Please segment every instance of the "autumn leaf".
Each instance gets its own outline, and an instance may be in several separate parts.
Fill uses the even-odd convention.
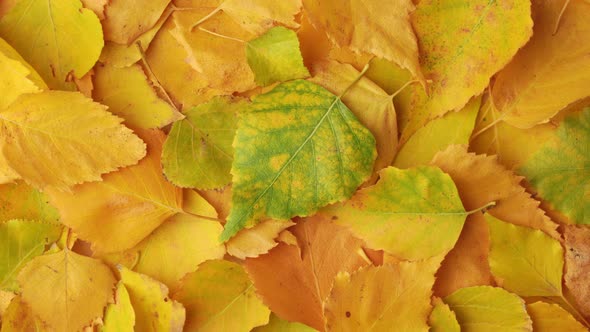
[[[283,221],[270,219],[260,223],[249,229],[243,229],[239,232],[226,243],[226,246],[228,254],[241,259],[252,258],[258,257],[259,255],[268,253],[270,250],[279,244],[274,240],[278,238],[282,231],[294,225],[294,223],[290,221]]]
[[[271,313],[270,318],[268,324],[263,326],[254,328],[251,332],[315,332],[316,330],[310,327],[300,323],[283,320],[277,316]]]
[[[146,2],[139,0],[109,0],[105,8],[105,19],[101,22],[104,30],[104,39],[121,44],[130,44],[139,36],[150,29],[158,20],[171,0],[158,0]]]
[[[182,190],[175,187],[163,178],[160,163],[160,158],[164,136],[163,132],[153,131],[142,132],[143,139],[147,142],[148,149],[147,156],[136,165],[105,175],[103,181],[87,183],[73,187],[71,192],[63,192],[56,190],[48,190],[51,204],[59,210],[61,217],[61,222],[71,228],[83,239],[92,243],[94,250],[100,252],[111,252],[128,249],[137,244],[167,219],[173,215],[182,212]]]
[[[102,316],[102,310],[112,298],[112,293],[115,283],[115,279],[109,268],[98,260],[79,255],[66,249],[59,252],[36,257],[24,266],[17,277],[22,290],[22,300],[31,307],[34,314],[38,316],[51,327],[58,331],[77,331],[90,324],[94,318]]]
[[[444,298],[443,300],[455,314],[461,327],[461,331],[472,332],[491,332],[500,330],[508,332],[513,331],[533,331],[532,326],[531,319],[525,309],[524,302],[521,298],[507,291],[500,288],[485,286],[463,288]],[[493,316],[489,313],[493,311]]]
[[[44,193],[31,187],[22,181],[0,185],[0,223],[13,219],[34,220],[54,224],[59,224],[59,212],[48,201],[48,196]]]
[[[577,332],[588,331],[584,326],[573,318],[566,310],[555,304],[551,304],[544,302],[535,302],[531,304],[527,304],[526,308],[532,320],[534,331],[545,332],[560,330],[560,331]]]
[[[178,186],[204,189],[219,188],[231,182],[231,176],[230,171],[234,153],[232,144],[236,129],[238,112],[245,107],[245,101],[226,97],[216,97],[210,101],[186,111],[185,118],[174,123],[163,147],[162,158],[162,167],[167,179]]]
[[[168,288],[156,280],[142,274],[134,272],[124,267],[119,267],[120,278],[127,291],[135,313],[135,329],[139,331],[160,331],[181,332],[185,322],[185,309],[182,304],[172,300],[168,297]]]
[[[254,99],[251,105],[241,114],[234,142],[235,153],[232,168],[233,183],[232,209],[221,238],[226,241],[240,229],[252,227],[263,217],[279,219],[310,215],[322,206],[348,198],[357,187],[370,175],[375,154],[375,140],[369,131],[361,125],[340,99],[318,85],[302,80],[297,80],[279,85],[269,92]],[[313,176],[308,176],[310,168]]]
[[[433,308],[430,314],[429,318],[430,332],[460,332],[461,328],[454,313],[447,304],[446,304],[439,298],[434,297],[433,302]]]
[[[367,242],[367,246],[373,249],[381,249],[401,259],[416,260],[428,258],[447,253],[454,245],[462,228],[466,217],[469,213],[464,210],[455,187],[450,177],[434,167],[422,167],[409,170],[400,170],[390,166],[379,173],[380,179],[376,185],[360,190],[347,202],[324,209],[321,213],[331,217],[339,224],[350,228],[354,234]]]
[[[102,31],[99,19],[92,11],[83,8],[79,0],[50,0],[43,2],[32,0],[19,0],[7,14],[0,19],[0,36],[12,45],[37,71],[50,87],[65,90],[75,90],[74,85],[66,80],[72,73],[75,77],[80,78],[90,70],[96,62],[104,44]]]
[[[178,292],[173,295],[174,299],[185,304],[187,311],[187,323],[185,328],[189,330],[208,331],[219,331],[223,330],[234,331],[249,331],[254,327],[267,324],[270,312],[256,296],[253,285],[243,268],[239,264],[221,260],[211,260],[200,265],[196,272],[186,275]]]
[[[327,331],[352,331],[359,330],[368,331],[372,330],[379,331],[385,330],[393,326],[402,331],[428,331],[428,315],[431,309],[430,300],[432,283],[434,283],[434,270],[427,260],[422,263],[404,262],[394,265],[385,265],[378,267],[366,267],[352,274],[341,273],[336,276],[334,286],[326,303]]]
[[[132,131],[120,124],[121,119],[109,113],[103,105],[98,104],[76,92],[47,91],[39,93],[22,95],[5,110],[0,111],[0,145],[7,164],[28,183],[42,190],[49,186],[62,190],[79,183],[100,180],[100,175],[113,171],[120,167],[133,165],[145,155],[145,145]],[[48,139],[52,141],[51,145],[42,144]]]
[[[119,68],[109,65],[97,65],[95,68],[93,99],[109,107],[110,112],[124,119],[126,125],[147,129],[152,128],[161,128],[184,117],[174,107],[158,97],[148,80],[142,69],[139,65],[134,65],[124,68]]]
[[[309,73],[303,64],[303,60],[300,53],[298,40],[295,32],[283,27],[276,27],[269,30],[261,36],[248,42],[246,48],[246,55],[248,63],[254,73],[256,85],[265,86],[273,83],[308,77]]]
[[[2,78],[0,78],[0,88],[3,92],[2,100],[0,98],[0,110],[6,109],[16,98],[22,94],[39,92],[40,90],[29,78],[31,72],[22,63],[7,56],[0,51],[0,70],[3,74]]]
[[[115,302],[108,305],[105,311],[104,320],[104,324],[99,331],[103,332],[111,332],[127,330],[132,330],[135,324],[135,313],[130,300],[129,294],[122,282],[119,282],[115,292]]]
[[[566,287],[570,293],[577,307],[585,317],[590,318],[590,286],[587,281],[587,276],[590,269],[590,229],[583,226],[564,226],[565,267],[564,278]]]
[[[362,255],[362,241],[353,237],[349,231],[326,220],[318,217],[301,220],[292,230],[297,239],[298,246],[281,243],[267,254],[245,260],[245,267],[264,303],[281,318],[306,324],[320,331],[324,331],[323,303],[328,296],[336,275],[342,271],[353,272],[369,263]]]
[[[550,202],[554,208],[562,212],[575,223],[590,224],[590,186],[588,181],[590,177],[589,168],[590,161],[586,153],[590,140],[590,109],[585,109],[584,111],[565,119],[556,133],[556,137],[548,142],[523,165],[519,170],[528,180],[534,188],[538,190],[541,197]]]

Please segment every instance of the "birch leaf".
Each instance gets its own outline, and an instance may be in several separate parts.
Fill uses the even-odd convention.
[[[443,302],[440,298],[433,298],[433,309],[429,317],[430,332],[460,332],[461,328],[458,322],[454,312],[450,309],[448,305]]]
[[[27,264],[19,273],[18,280],[22,290],[22,298],[31,308],[35,314],[55,330],[64,332],[77,331],[90,324],[95,317],[102,317],[104,307],[112,298],[112,293],[115,283],[115,279],[109,268],[98,260],[79,255],[66,249],[55,253],[36,257]]]
[[[19,181],[15,183],[0,185],[0,223],[9,220],[14,219],[35,220],[54,224],[58,224],[60,218],[59,213],[53,206],[49,204],[47,195],[31,187],[22,181]]]
[[[500,112],[500,118],[512,125],[521,128],[530,128],[540,123],[544,123],[572,102],[590,95],[586,88],[590,83],[590,69],[588,69],[588,53],[590,53],[590,23],[584,13],[590,11],[590,3],[577,0],[565,4],[559,1],[532,1],[532,17],[534,21],[534,29],[533,36],[526,46],[521,49],[510,63],[498,74],[492,89],[494,102]],[[560,17],[558,31],[555,31],[555,19]],[[562,16],[561,10],[566,6]]]
[[[149,1],[139,0],[109,0],[105,8],[105,19],[102,23],[104,31],[104,36],[105,40],[112,41],[121,44],[130,44],[139,36],[154,26],[166,8],[170,0],[153,0]]]
[[[72,74],[78,78],[84,76],[97,61],[104,43],[102,31],[99,19],[91,10],[83,8],[79,0],[51,0],[47,1],[27,0],[21,0],[4,16],[0,20],[0,36],[10,43],[37,71],[51,89],[75,90],[75,86],[65,80]]]
[[[281,27],[276,27],[269,30],[261,36],[248,42],[246,48],[247,61],[255,76],[255,83],[261,86],[266,86],[273,83],[308,77],[309,73],[307,69],[303,64],[303,60],[301,56],[298,39],[294,31]]]
[[[236,129],[237,113],[246,106],[243,100],[226,97],[216,97],[210,101],[195,107],[185,112],[185,118],[174,123],[163,147],[162,158],[162,165],[164,173],[169,180],[178,186],[203,189],[220,188],[232,181],[230,171],[234,153],[232,145]]]
[[[28,78],[30,75],[30,71],[18,61],[10,58],[0,51],[0,72],[4,73],[0,79],[0,89],[4,93],[0,99],[0,111],[6,109],[16,98],[22,94],[37,92],[41,90]]]
[[[164,179],[160,165],[160,158],[164,136],[161,132],[154,130],[141,133],[149,148],[147,156],[136,165],[105,175],[103,181],[83,184],[72,188],[71,192],[61,192],[57,190],[48,190],[51,203],[60,211],[62,223],[70,227],[83,239],[91,243],[96,252],[113,252],[131,248],[142,240],[167,219],[176,213],[181,212],[182,196],[182,190],[175,187]]]
[[[187,311],[187,320],[185,328],[192,331],[228,331],[245,332],[249,331],[254,327],[264,325],[268,322],[270,311],[257,297],[252,283],[241,266],[235,263],[221,260],[213,260],[201,264],[196,272],[187,275],[183,280],[180,290],[174,294],[173,298],[185,304]]]
[[[119,68],[109,65],[97,65],[95,68],[93,99],[109,107],[109,111],[114,114],[119,116],[125,120],[125,124],[137,128],[142,128],[146,129],[163,127],[175,121],[182,119],[183,117],[174,107],[158,97],[139,64],[124,68]]]
[[[558,305],[539,301],[531,304],[527,304],[526,308],[533,322],[533,328],[535,332],[549,332],[553,331],[574,332],[584,332],[588,330],[569,313]]]
[[[590,109],[586,108],[583,112],[570,116],[564,120],[556,133],[556,137],[548,142],[529,159],[519,170],[524,175],[535,189],[539,191],[540,196],[549,201],[554,208],[563,213],[575,223],[582,224],[590,224],[590,159],[587,152],[590,148]]]
[[[447,253],[455,244],[463,226],[467,213],[463,208],[456,189],[450,177],[435,167],[423,167],[407,170],[401,170],[390,167],[379,172],[380,178],[376,185],[359,190],[349,201],[325,209],[320,213],[333,216],[337,223],[350,228],[355,235],[365,240],[369,248],[384,251],[402,259],[415,260],[428,258]]]
[[[122,282],[119,282],[116,289],[115,296],[115,302],[108,305],[105,311],[104,324],[99,331],[104,332],[131,331],[135,324],[135,314],[129,296],[129,294]]]
[[[492,332],[499,331],[512,332],[533,331],[531,320],[525,309],[524,301],[517,296],[503,289],[494,287],[484,286],[477,287],[469,287],[461,289],[446,297],[443,300],[455,313],[462,331],[469,332]],[[493,311],[493,316],[489,313]]]
[[[234,143],[235,150],[232,168],[233,182],[232,208],[221,239],[227,240],[241,229],[253,227],[262,218],[286,219],[296,216],[304,216],[312,214],[322,206],[348,198],[360,184],[370,176],[375,156],[375,140],[369,131],[362,126],[340,99],[318,85],[305,81],[297,80],[279,85],[269,92],[255,98],[250,107],[241,114]]]
[[[121,119],[107,112],[105,107],[86,98],[77,92],[47,91],[40,93],[22,95],[5,110],[0,112],[0,146],[8,165],[30,184],[41,189],[51,186],[63,190],[73,185],[88,181],[100,181],[100,175],[113,171],[120,167],[133,165],[145,155],[145,145],[132,131],[121,125]],[[54,144],[45,144],[48,139]]]
[[[564,278],[566,287],[572,296],[577,307],[584,316],[590,318],[590,285],[588,282],[587,277],[590,272],[590,228],[579,226],[564,226],[565,268]]]

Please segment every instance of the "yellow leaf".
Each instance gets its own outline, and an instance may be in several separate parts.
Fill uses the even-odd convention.
[[[400,168],[408,168],[421,165],[427,165],[437,152],[441,151],[453,144],[468,144],[473,129],[480,105],[481,97],[474,97],[461,111],[445,114],[444,117],[435,119],[429,122],[423,127],[417,130],[399,150],[395,159],[393,166]]]
[[[380,179],[376,185],[359,190],[349,201],[323,209],[321,213],[330,216],[339,224],[350,228],[355,235],[365,240],[369,248],[387,252],[401,259],[416,260],[428,258],[446,253],[452,249],[460,233],[467,215],[460,200],[455,186],[450,177],[436,167],[422,167],[406,170],[400,170],[390,166],[379,173]]]
[[[260,35],[275,25],[283,25],[292,28],[296,28],[300,26],[295,20],[295,15],[301,10],[301,0],[284,0],[280,1],[270,0],[224,0],[216,10],[220,10],[227,14],[245,29],[256,35]]]
[[[122,283],[128,291],[129,297],[135,313],[135,331],[157,332],[161,331],[176,332],[182,332],[185,321],[185,308],[179,303],[168,298],[168,287],[151,278],[142,274],[134,272],[124,267],[118,267],[120,274]]]
[[[137,128],[137,127],[146,129],[163,127],[184,117],[174,107],[158,97],[156,93],[148,81],[141,67],[138,64],[123,68],[118,68],[111,65],[96,65],[95,70],[93,98],[96,102],[101,103],[109,107],[109,111],[121,117],[125,120],[125,124]]]
[[[189,215],[177,214],[166,221],[138,245],[128,251],[137,251],[140,257],[133,269],[138,272],[145,274],[165,284],[172,290],[176,289],[181,278],[186,274],[195,270],[202,262],[212,259],[222,259],[225,253],[225,247],[218,240],[223,228],[219,222],[197,218]],[[198,235],[198,241],[194,237]]]
[[[473,287],[463,288],[444,298],[443,300],[455,314],[459,323],[462,332],[514,332],[533,331],[531,320],[525,309],[524,301],[517,296],[503,289],[489,286]]]
[[[257,297],[252,283],[241,266],[235,263],[221,260],[213,260],[201,264],[196,272],[190,273],[183,278],[182,285],[179,291],[174,294],[173,298],[183,303],[187,310],[186,331],[209,331],[213,332],[220,331],[226,331],[245,332],[249,331],[254,327],[264,325],[268,322],[270,311]]]
[[[590,228],[581,226],[573,226],[565,225],[564,230],[565,264],[566,266],[564,278],[566,287],[572,296],[577,307],[584,316],[590,319],[590,287],[588,283],[588,275],[590,275]]]
[[[48,88],[46,84],[33,67],[23,59],[21,55],[10,45],[4,39],[0,38],[0,52],[9,58],[13,60],[18,61],[21,65],[25,66],[29,73],[27,77],[29,79],[39,88],[42,90],[47,90]]]
[[[2,76],[0,78],[0,90],[3,94],[0,100],[0,111],[4,110],[7,107],[22,94],[37,92],[41,90],[27,77],[30,76],[30,71],[18,61],[10,58],[0,51],[0,72],[2,72]]]
[[[412,16],[412,22],[418,39],[421,56],[421,65],[425,77],[433,82],[427,85],[428,96],[424,95],[421,86],[416,85],[409,87],[414,94],[412,115],[407,126],[402,133],[401,141],[405,142],[414,133],[431,119],[441,116],[447,112],[461,109],[472,97],[481,93],[488,85],[490,77],[503,68],[531,36],[533,23],[530,17],[530,2],[521,0],[490,1],[486,0],[426,0],[419,3]]]
[[[56,253],[36,257],[25,266],[17,276],[22,290],[22,300],[31,307],[32,311],[51,327],[58,331],[77,331],[90,324],[93,319],[102,316],[104,307],[112,298],[115,279],[110,269],[101,262],[91,258],[79,255],[66,249]]]
[[[248,258],[245,263],[245,267],[259,294],[270,309],[283,319],[300,322],[322,331],[324,330],[323,303],[327,297],[337,274],[341,271],[353,272],[359,268],[368,264],[362,253],[362,241],[353,237],[349,231],[332,223],[328,220],[316,216],[299,221],[292,231],[296,236],[300,247],[281,243],[267,254],[254,258]]]
[[[466,146],[454,145],[439,153],[432,159],[432,164],[437,166],[450,175],[457,186],[465,208],[469,210],[475,209],[493,201],[497,203],[490,210],[490,214],[501,219],[514,224],[541,230],[555,239],[559,239],[560,235],[556,229],[558,225],[551,221],[539,207],[539,202],[533,198],[520,184],[523,178],[499,164],[496,156],[477,155],[467,152]]]
[[[119,282],[116,289],[115,296],[115,302],[108,305],[105,311],[104,324],[99,331],[103,332],[113,332],[132,331],[135,324],[135,314],[129,297],[129,293],[122,282]]]
[[[232,256],[242,259],[259,257],[257,256],[268,253],[268,251],[277,246],[279,244],[275,240],[282,231],[295,224],[291,221],[282,221],[270,219],[260,223],[253,227],[248,229],[243,229],[239,232],[226,243],[227,251]]]
[[[109,0],[81,0],[82,3],[84,7],[89,9],[93,11],[101,21],[105,18],[104,10],[105,12],[105,7]]]
[[[428,316],[431,310],[430,300],[435,271],[428,263],[420,262],[402,262],[394,265],[371,266],[361,269],[351,275],[345,272],[338,274],[334,282],[334,286],[325,304],[326,326],[328,331],[389,331],[393,329],[397,331],[428,331]]]
[[[331,1],[317,0],[305,0],[304,5],[312,23],[319,29],[325,30],[331,40],[343,48],[348,48],[357,53],[368,53],[394,62],[405,68],[409,69],[413,76],[420,80],[424,79],[420,69],[418,58],[418,46],[410,20],[410,14],[415,8],[411,0],[388,1],[364,0]]]
[[[16,4],[9,13],[0,19],[0,35],[10,43],[39,73],[52,89],[75,90],[75,85],[66,81],[69,75],[81,78],[93,67],[99,56],[104,43],[100,21],[92,11],[82,7],[80,0],[50,0],[46,1],[28,0],[20,0]]]
[[[171,5],[164,12],[152,28],[140,35],[133,43],[129,45],[106,41],[99,58],[100,62],[114,66],[118,68],[128,67],[142,59],[142,50],[148,49],[152,41],[173,12]]]
[[[30,184],[41,189],[51,186],[62,190],[79,183],[100,180],[101,174],[113,171],[118,168],[134,164],[145,155],[145,145],[132,131],[120,124],[121,119],[105,111],[105,107],[86,98],[77,92],[46,91],[39,93],[22,95],[5,110],[0,112],[0,145],[8,165]],[[49,140],[54,144],[45,144]]]
[[[434,307],[429,317],[430,332],[461,332],[461,327],[460,327],[454,312],[450,309],[448,305],[443,302],[440,298],[434,298],[433,303]]]
[[[498,75],[493,86],[493,100],[501,113],[500,118],[512,125],[521,128],[530,128],[540,123],[544,123],[570,103],[590,95],[587,88],[590,84],[590,71],[587,66],[588,60],[587,55],[590,51],[590,22],[585,14],[590,10],[590,3],[576,0],[569,2],[561,18],[557,32],[554,31],[556,22],[564,5],[563,1],[533,1],[532,12],[534,23],[533,37],[517,54],[511,62]]]
[[[146,59],[149,66],[157,79],[175,102],[179,103],[183,110],[187,110],[191,107],[209,100],[212,96],[221,94],[221,92],[208,87],[209,83],[205,75],[194,70],[189,64],[185,62],[186,53],[182,45],[179,44],[169,31],[175,29],[175,25],[174,21],[170,19],[164,25],[153,40],[146,52]],[[155,77],[149,77],[153,80]]]
[[[76,186],[69,192],[62,192],[53,189],[47,190],[51,203],[60,211],[62,223],[73,229],[81,238],[92,243],[94,250],[100,252],[110,252],[124,250],[132,247],[137,244],[168,218],[181,211],[182,197],[182,190],[175,187],[164,179],[160,164],[160,158],[164,136],[162,132],[155,130],[142,132],[141,136],[148,145],[148,155],[136,165],[105,175],[102,182],[87,183]]]
[[[489,257],[491,271],[500,286],[521,296],[562,296],[562,275],[564,260],[564,252],[559,241],[553,239],[541,231],[514,225],[500,220],[490,215],[486,215],[490,231],[491,243]]]
[[[397,147],[397,130],[396,113],[392,101],[392,97],[371,81],[363,77],[342,96],[342,100],[365,127],[369,129],[376,139],[377,157],[375,161],[373,170],[376,172],[390,165],[393,161]],[[339,63],[335,61],[325,61],[314,64],[313,70],[314,76],[310,81],[317,83],[336,95],[341,95],[355,78],[359,76],[359,72],[350,65]],[[377,179],[375,174],[372,182]]]
[[[533,322],[533,328],[535,332],[551,332],[555,331],[566,332],[586,332],[589,330],[573,318],[572,315],[558,305],[539,301],[531,304],[527,304],[526,308]]]
[[[190,10],[175,11],[172,15],[176,26],[171,32],[178,42],[184,47],[187,60],[194,70],[200,72],[212,88],[218,89],[229,92],[250,90],[256,86],[254,82],[254,75],[247,62],[244,42],[252,39],[257,36],[245,30],[229,16],[224,11],[211,17],[197,27],[193,29],[193,25],[212,11],[207,5],[216,6],[221,0],[182,0],[176,6],[181,7],[197,8]],[[207,31],[241,40],[240,41],[232,40],[215,35]]]
[[[105,40],[115,42],[121,44],[130,44],[139,36],[153,27],[156,23],[168,5],[171,0],[152,0],[148,1],[140,0],[109,0],[105,8],[105,18],[102,22]]]

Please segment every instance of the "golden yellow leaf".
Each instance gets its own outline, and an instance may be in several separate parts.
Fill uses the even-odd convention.
[[[207,15],[216,7],[221,0],[182,0],[177,3],[178,7],[197,8],[193,10],[174,11],[173,16],[176,26],[171,32],[178,42],[184,47],[187,60],[194,69],[203,74],[211,87],[229,92],[250,90],[256,86],[254,82],[254,75],[247,62],[244,42],[253,39],[256,35],[243,29],[241,25],[234,21],[228,14],[221,12],[211,17],[197,27],[192,28],[194,24]],[[208,31],[238,39],[242,41],[231,40],[212,34]]]
[[[163,127],[173,122],[183,118],[183,115],[176,110],[174,106],[160,99],[148,81],[141,67],[137,64],[129,67],[120,68],[110,65],[97,65],[95,68],[94,87],[93,96],[94,100],[108,106],[110,112],[123,118],[126,124],[136,128],[158,128]]]
[[[301,0],[284,0],[280,1],[270,0],[225,0],[214,10],[220,10],[227,14],[245,29],[254,34],[259,35],[263,33],[267,30],[276,25],[282,25],[291,28],[296,28],[300,26],[295,20],[295,16],[301,9]]]
[[[564,5],[563,1],[546,1],[534,0],[532,8],[532,15],[534,22],[533,36],[527,44],[498,75],[493,85],[493,100],[500,112],[500,118],[512,125],[521,128],[528,128],[547,121],[570,103],[590,95],[587,88],[590,83],[590,71],[587,65],[587,55],[590,51],[590,22],[585,14],[590,10],[590,3],[579,0],[569,1],[560,21],[558,29],[555,33],[555,23]]]
[[[170,2],[170,0],[152,0],[148,1],[142,0],[109,0],[105,8],[105,18],[102,22],[105,40],[112,41],[121,44],[130,44],[139,36],[153,27],[156,23]]]
[[[2,76],[0,78],[0,89],[3,94],[0,100],[0,111],[6,109],[16,98],[22,94],[37,92],[41,90],[27,77],[30,76],[30,71],[22,64],[18,61],[10,58],[0,51],[0,72],[2,72]]]
[[[183,279],[181,288],[173,295],[174,299],[183,303],[187,310],[187,320],[185,329],[189,331],[215,332],[220,331],[226,331],[245,332],[249,331],[254,327],[264,325],[268,323],[270,311],[257,297],[252,283],[241,266],[232,262],[221,260],[213,260],[201,264],[196,272],[186,275]]]
[[[90,324],[94,318],[101,317],[107,302],[112,300],[115,279],[109,268],[100,261],[87,257],[79,255],[66,249],[55,253],[36,257],[25,266],[18,275],[18,280],[22,290],[22,300],[32,308],[32,312],[57,331],[77,331]]]
[[[185,309],[182,304],[168,298],[168,287],[151,278],[142,274],[134,272],[124,267],[119,267],[119,271],[121,280],[128,292],[131,303],[135,313],[135,331],[157,332],[161,331],[176,332],[182,332],[185,321]]]
[[[361,189],[348,201],[322,209],[321,214],[329,216],[339,224],[350,228],[355,235],[365,240],[369,248],[384,251],[401,259],[418,260],[445,254],[452,249],[460,233],[468,213],[464,209],[455,186],[450,177],[437,168],[430,166],[424,166],[403,171],[392,167],[385,168],[379,173],[380,179],[374,186]]]
[[[311,332],[318,331],[306,325],[300,323],[287,321],[280,318],[273,313],[271,313],[268,325],[254,328],[251,332]]]
[[[113,171],[120,167],[133,165],[145,155],[145,144],[132,131],[120,124],[121,119],[105,111],[106,107],[96,103],[77,92],[45,91],[40,93],[22,95],[5,110],[0,112],[0,146],[8,165],[28,183],[35,187],[43,189],[49,186],[62,190],[79,183],[100,180],[101,174]],[[45,144],[49,140],[54,144]]]
[[[92,11],[84,8],[79,0],[50,0],[46,1],[28,0],[21,0],[4,16],[0,20],[0,35],[14,47],[39,73],[52,89],[74,90],[75,85],[65,81],[72,73],[76,77],[80,78],[93,67],[99,56],[104,43],[100,21]]]
[[[517,296],[501,288],[485,286],[463,288],[444,298],[443,300],[455,314],[459,323],[462,332],[519,332],[528,331],[532,332],[532,322],[525,309],[524,301]]]
[[[527,304],[526,309],[532,320],[534,332],[551,332],[555,331],[566,332],[587,332],[588,330],[569,313],[558,305],[539,301],[531,304]]]
[[[356,116],[363,125],[368,128],[376,139],[377,157],[375,161],[373,170],[376,172],[390,165],[393,161],[397,148],[397,130],[396,113],[390,96],[378,86],[368,79],[363,77],[342,96],[342,101]],[[332,61],[326,61],[314,64],[313,71],[314,76],[310,81],[317,83],[336,95],[341,95],[354,79],[360,74],[353,66]],[[372,183],[377,179],[375,174]]]
[[[104,324],[99,331],[103,332],[120,332],[133,330],[135,323],[135,315],[129,296],[129,294],[122,282],[119,282],[116,289],[115,296],[115,302],[108,305],[105,311],[104,320]]]
[[[421,52],[421,67],[425,77],[433,81],[427,85],[428,97],[424,93],[421,86],[411,85],[409,93],[413,93],[412,112],[407,126],[403,129],[401,141],[405,142],[408,138],[431,119],[441,116],[447,112],[461,109],[472,97],[481,93],[488,85],[490,77],[503,68],[531,36],[533,23],[530,14],[530,2],[521,0],[490,1],[486,0],[428,0],[419,2],[412,16],[412,23],[418,39],[418,46]]]
[[[61,222],[71,228],[83,239],[92,243],[93,250],[100,252],[110,252],[123,250],[133,247],[171,216],[181,211],[182,197],[182,190],[173,186],[163,178],[160,162],[164,134],[158,130],[144,131],[141,135],[148,145],[148,155],[136,165],[105,175],[102,182],[87,183],[76,186],[69,192],[62,192],[52,189],[47,191],[51,202],[59,211],[61,215]]]
[[[490,231],[490,237],[491,241],[489,257],[491,271],[500,286],[521,296],[547,296],[562,297],[562,276],[564,260],[564,252],[559,241],[552,238],[540,231],[525,227],[517,226],[498,219],[490,215],[486,215]]]
[[[430,298],[432,293],[431,289],[434,282],[434,271],[431,265],[424,262],[402,262],[392,265],[385,265],[377,267],[371,266],[362,269],[352,274],[342,272],[337,275],[331,292],[325,304],[326,328],[329,331],[389,331],[393,329],[397,331],[428,331],[428,316],[431,310]]]
[[[361,248],[363,242],[353,237],[349,231],[318,216],[299,220],[296,226],[291,229],[296,236],[300,247],[281,243],[267,254],[254,258],[246,259],[245,268],[254,284],[258,293],[273,312],[283,319],[303,323],[321,331],[324,329],[323,303],[327,297],[337,274],[341,271],[352,272],[363,266],[368,265]]]
[[[120,68],[130,66],[142,59],[142,50],[148,49],[152,41],[173,12],[172,6],[169,6],[164,12],[152,28],[140,35],[133,43],[129,45],[106,41],[99,58],[100,62]],[[102,0],[106,2],[108,0]]]
[[[155,77],[150,76],[150,79],[159,81],[161,85],[168,93],[173,100],[180,105],[182,110],[187,110],[192,106],[205,102],[215,95],[221,94],[221,91],[208,88],[209,83],[205,75],[196,71],[185,61],[186,53],[182,45],[179,44],[169,31],[175,29],[174,20],[169,19],[155,36],[149,48],[146,52],[146,59],[149,66]]]
[[[364,0],[331,1],[317,0],[304,0],[304,7],[312,23],[319,29],[325,30],[331,40],[344,49],[348,48],[357,53],[368,53],[394,62],[407,69],[419,80],[423,80],[418,57],[418,47],[415,35],[410,22],[410,14],[415,8],[411,0],[388,1]]]
[[[430,332],[461,332],[461,327],[460,327],[454,312],[450,309],[448,305],[443,302],[440,298],[434,297],[432,303],[433,301],[433,309],[429,317]]]
[[[468,144],[473,129],[480,105],[481,97],[474,97],[463,109],[457,112],[447,113],[443,117],[435,119],[429,122],[423,127],[417,130],[399,150],[395,159],[393,166],[400,168],[408,168],[421,165],[427,165],[432,159],[436,153],[445,149],[450,145],[457,144]]]
[[[291,221],[285,221],[270,219],[260,223],[249,229],[243,229],[228,241],[226,243],[227,250],[228,254],[241,259],[254,258],[266,253],[270,250],[278,245],[278,244],[275,240],[283,230],[295,224]]]
[[[556,229],[558,225],[551,221],[539,207],[540,203],[531,197],[520,184],[523,178],[515,174],[498,163],[496,156],[477,155],[467,152],[466,146],[454,145],[439,153],[432,159],[432,164],[437,166],[452,177],[459,190],[459,194],[466,209],[475,209],[493,201],[497,203],[490,210],[490,214],[508,222],[541,230],[555,239],[559,240],[560,236]]]
[[[59,214],[57,210],[48,203],[48,196],[44,193],[37,190],[21,181],[14,183],[0,185],[0,223],[12,219],[36,220],[55,224],[59,223]]]
[[[4,39],[0,38],[0,52],[9,58],[13,60],[17,61],[22,65],[26,67],[29,72],[27,78],[31,80],[36,86],[42,90],[47,90],[48,88],[46,84],[33,67],[23,59],[21,55],[10,45]]]
[[[564,276],[566,289],[568,289],[581,313],[586,317],[590,319],[590,285],[588,282],[588,276],[590,273],[590,228],[582,226],[574,226],[568,225],[564,227],[565,265],[565,272]]]

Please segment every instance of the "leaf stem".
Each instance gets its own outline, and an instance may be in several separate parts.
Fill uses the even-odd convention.
[[[219,12],[220,12],[222,8],[219,5],[218,7],[208,14],[202,18],[194,24],[193,24],[189,30],[189,31],[193,31],[195,28],[209,19]]]
[[[564,4],[558,16],[557,20],[555,24],[554,29],[552,34],[555,35],[558,31],[561,20],[564,13],[570,2],[570,0],[565,0]]]
[[[490,207],[492,207],[496,205],[496,201],[492,201],[478,208],[468,211],[466,211],[467,216],[468,215],[481,211],[482,213],[487,211]]]
[[[212,221],[216,221],[221,223],[225,223],[225,219],[218,218],[206,216],[198,214],[195,214],[184,210],[180,211],[180,212],[194,217]]]
[[[140,53],[141,59],[144,66],[148,72],[151,78],[153,84],[159,89],[166,99],[167,101],[174,109],[180,113],[180,111],[169,95],[166,90],[161,84],[154,72],[152,70],[146,58],[145,53],[141,45],[141,41],[136,41],[136,45]]]
[[[210,34],[218,37],[226,39],[231,40],[242,43],[247,43],[246,41],[233,37],[228,36],[214,32],[210,30],[204,29],[206,28],[199,27],[199,30]]]
[[[370,66],[370,59],[368,63],[367,63],[359,74],[350,84],[338,97],[338,99],[340,99],[357,83],[364,75],[368,70]]]
[[[418,80],[411,80],[407,82],[396,91],[392,94],[389,96],[392,100],[393,99],[401,92],[407,87],[411,84],[415,83],[419,83],[422,81]],[[431,80],[428,81],[432,82]]]

